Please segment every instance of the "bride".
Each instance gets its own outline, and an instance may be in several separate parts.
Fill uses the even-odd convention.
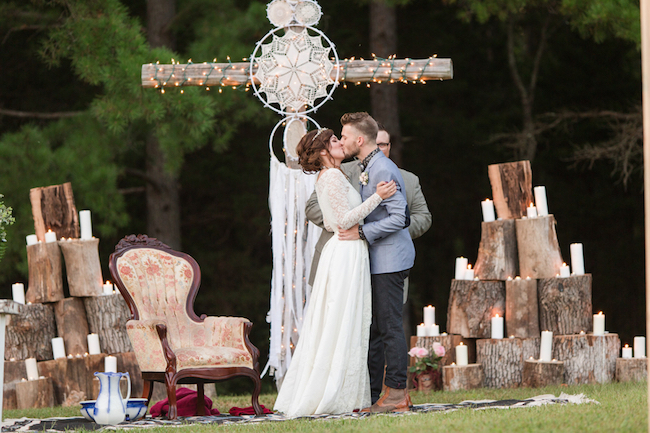
[[[370,386],[367,359],[372,310],[368,247],[364,240],[340,241],[335,234],[324,246],[315,279],[301,334],[289,368],[282,383],[274,408],[288,416],[343,413],[370,406]],[[397,192],[395,182],[377,184],[377,192],[364,202],[339,167],[345,156],[342,145],[330,129],[312,130],[302,137],[296,149],[304,172],[319,172],[316,184],[316,190],[326,229],[338,233],[338,229],[347,229],[359,223],[385,199]]]

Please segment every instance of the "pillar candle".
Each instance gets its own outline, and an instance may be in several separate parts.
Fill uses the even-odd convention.
[[[104,359],[105,363],[105,372],[113,372],[113,373],[117,372],[117,358],[113,356],[108,356]]]
[[[12,297],[14,302],[19,303],[24,305],[25,303],[25,294],[24,287],[23,283],[14,283],[16,284],[12,284]]]
[[[456,364],[459,366],[464,366],[468,365],[468,348],[461,342],[460,344],[455,347],[456,355]]]
[[[35,358],[27,358],[25,361],[26,368],[27,372],[27,376],[28,380],[37,380],[39,377],[38,367],[37,362]]]
[[[646,340],[644,336],[638,336],[634,337],[634,357],[637,358],[645,358],[646,356]]]
[[[64,343],[63,338],[59,337],[57,337],[52,339],[53,357],[55,359],[61,358],[65,358],[66,356],[65,347]]]
[[[35,234],[31,234],[31,235],[26,236],[26,240],[27,246],[33,245],[37,243],[38,241],[38,239],[36,235]]]
[[[604,335],[605,329],[605,316],[602,312],[602,311],[597,314],[593,314],[593,335],[600,336]]]
[[[472,265],[467,265],[467,268],[465,272],[464,279],[467,280],[473,280],[474,278],[474,269],[472,269]]]
[[[92,232],[91,215],[90,210],[83,210],[79,212],[80,228],[80,238],[83,240],[88,240],[92,239]]]
[[[429,305],[425,307],[424,306],[424,311],[423,315],[424,319],[423,321],[425,326],[428,327],[434,324],[435,324],[435,307]]]
[[[92,333],[87,335],[88,349],[88,353],[91,355],[95,355],[101,353],[100,346],[100,344],[98,334],[97,334]]]
[[[491,222],[495,221],[495,213],[494,202],[489,199],[484,200],[486,201],[481,202],[483,219],[484,222]]]
[[[622,349],[622,358],[632,358],[632,348],[627,345],[629,344],[625,344],[625,345]]]
[[[464,275],[467,268],[468,263],[468,259],[461,256],[456,259],[455,274],[455,278],[456,280],[460,280],[464,279]]]
[[[423,322],[422,324],[418,325],[417,326],[417,337],[426,337],[427,335],[427,328]]]
[[[56,234],[57,233],[50,231],[52,230],[48,230],[45,234],[45,242],[48,243],[55,242],[57,241]]]
[[[113,294],[114,289],[113,285],[110,281],[106,281],[106,282],[103,286],[103,294],[105,295],[109,295]]]
[[[552,347],[553,335],[552,331],[542,331],[541,334],[540,360],[546,362],[550,362],[552,358]]]
[[[565,278],[570,277],[570,267],[565,263],[563,263],[560,269],[560,277]]]
[[[503,339],[504,331],[504,318],[499,316],[499,314],[497,314],[491,318],[491,339]]]
[[[439,329],[439,325],[435,324],[432,325],[426,328],[427,336],[439,336],[440,334]]]
[[[548,210],[546,192],[545,186],[535,186],[534,189],[535,204],[537,209],[538,216],[548,216]]]
[[[529,207],[527,209],[527,217],[530,218],[534,218],[538,216],[537,212],[537,208],[531,203]]]
[[[581,243],[574,243],[570,245],[571,263],[571,267],[575,275],[584,275],[585,271],[584,267],[584,263],[583,244]]]

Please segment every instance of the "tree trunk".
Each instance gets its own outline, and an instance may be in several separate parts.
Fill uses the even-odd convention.
[[[465,366],[443,366],[443,387],[444,391],[449,391],[466,390],[480,388],[484,386],[485,377],[484,376],[482,364],[470,364]]]
[[[51,378],[45,377],[46,378],[16,383],[16,391],[17,409],[26,409],[37,408],[54,407],[56,403],[55,395],[53,387],[53,382]]]
[[[122,296],[118,294],[83,298],[89,325],[90,332],[98,334],[102,353],[110,354],[134,351],[126,332],[126,322],[131,318],[131,314]]]
[[[87,317],[84,304],[81,298],[77,298],[73,297],[64,299],[54,304],[58,335],[63,338],[66,352],[67,355],[82,355],[88,352],[87,337],[88,333],[88,326]]]
[[[103,293],[103,280],[98,247],[99,243],[99,239],[95,238],[90,240],[82,240],[78,239],[62,241],[59,241],[59,246],[63,254],[65,261],[69,292],[70,296],[77,297],[98,296]]]
[[[497,314],[503,317],[505,310],[505,283],[500,281],[457,280],[453,279],[451,287],[448,306],[447,329],[450,334],[459,334],[466,338],[491,338],[491,318]]]
[[[619,382],[628,382],[632,381],[634,382],[647,380],[647,374],[648,358],[629,358],[631,359],[620,358],[616,359],[616,380]]]
[[[558,335],[553,337],[553,358],[565,362],[565,383],[571,385],[593,383],[611,383],[615,378],[617,359],[620,353],[621,345],[618,335],[609,333],[602,336],[595,336],[591,334],[567,335]]]
[[[475,276],[482,280],[505,280],[509,277],[513,278],[519,274],[519,267],[515,223],[514,219],[507,219],[490,222],[481,222],[481,238],[475,268]]]
[[[53,355],[51,341],[56,335],[56,326],[54,308],[52,304],[44,304],[37,303],[21,306],[21,315],[14,315],[7,319],[7,323],[5,343],[5,360],[9,360],[13,358],[17,360],[23,360],[32,357],[37,359],[38,361],[52,359]]]
[[[534,218],[529,218],[516,220],[516,235],[518,247],[519,263],[520,276],[523,278],[529,277],[534,279],[553,278],[559,275],[563,262],[556,231],[556,221],[553,215],[547,215]]]
[[[508,163],[494,164],[488,165],[488,176],[490,181],[493,197],[494,204],[498,217],[503,220],[512,219],[518,219],[527,215],[527,208],[529,204],[533,202],[532,171],[530,161],[525,160]]]
[[[582,330],[586,333],[591,332],[593,323],[592,312],[592,274],[576,275],[566,278],[551,278],[539,280],[538,287],[539,313],[539,321],[541,330],[550,330],[556,335],[579,334]]]
[[[524,364],[524,360],[531,358],[529,357],[538,358],[540,349],[540,338],[530,338],[526,339],[510,338],[504,339],[485,339],[477,340],[477,363],[482,364],[485,377],[485,386],[489,388],[515,388],[521,386]]]
[[[564,373],[564,363],[560,361],[556,361],[546,362],[538,360],[534,360],[526,359],[524,363],[522,387],[543,387],[553,385],[559,385],[563,383]]]
[[[25,298],[27,302],[33,303],[56,302],[64,298],[63,283],[61,260],[61,252],[57,242],[39,242],[36,244],[27,246],[27,253],[29,276],[29,287]]]
[[[515,279],[506,281],[506,294],[505,321],[507,336],[513,336],[517,338],[525,338],[540,337],[540,332],[538,306],[537,279],[523,279],[517,278]]]

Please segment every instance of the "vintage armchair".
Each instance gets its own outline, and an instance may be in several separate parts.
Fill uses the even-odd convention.
[[[165,383],[169,404],[169,419],[177,418],[176,393],[176,384],[197,383],[197,410],[200,415],[205,415],[204,398],[204,383],[218,382],[237,376],[248,376],[253,382],[252,405],[257,416],[263,414],[258,399],[261,388],[258,357],[260,351],[248,340],[252,323],[245,318],[233,317],[197,317],[193,307],[200,283],[200,270],[196,261],[189,255],[176,251],[154,238],[150,238],[145,235],[129,235],[119,242],[109,260],[109,269],[115,283],[128,305],[132,315],[126,326],[144,381],[143,397],[150,400],[153,389],[153,381]]]

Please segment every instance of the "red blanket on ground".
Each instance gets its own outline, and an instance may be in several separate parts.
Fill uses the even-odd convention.
[[[248,406],[250,407],[241,408],[237,407],[233,407],[229,410],[229,414],[234,416],[249,415],[256,415],[252,406]],[[264,405],[260,405],[261,409],[263,410],[263,414],[273,414],[274,412],[264,407]]]
[[[179,415],[184,417],[197,415],[197,400],[198,396],[196,391],[191,390],[187,388],[178,388],[176,392],[177,408],[178,417]],[[150,408],[150,413],[154,418],[162,415],[168,415],[169,407],[168,398],[160,401]],[[220,413],[218,409],[212,409],[213,401],[206,396],[204,396],[205,411],[206,415],[219,415]]]

